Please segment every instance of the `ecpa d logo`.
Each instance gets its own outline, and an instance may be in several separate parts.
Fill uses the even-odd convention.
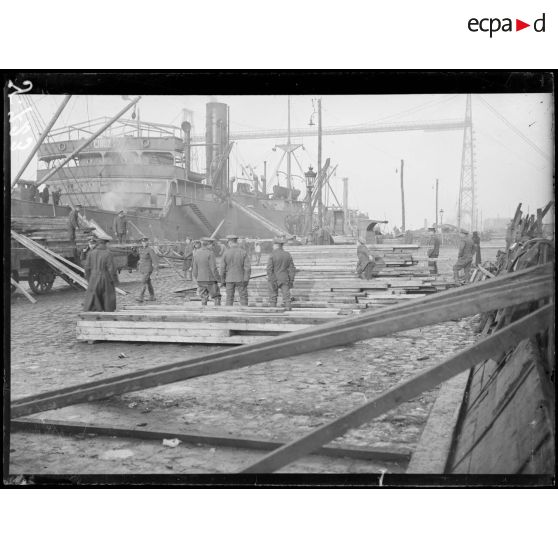
[[[516,18],[515,21],[515,30],[512,22],[513,18],[471,18],[468,22],[468,29],[472,32],[488,32],[491,39],[493,34],[499,32],[507,32],[520,31],[529,27],[532,25]],[[533,21],[532,27],[535,32],[545,32],[545,13],[543,13],[541,17]]]

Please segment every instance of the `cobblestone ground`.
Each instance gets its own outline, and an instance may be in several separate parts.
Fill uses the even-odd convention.
[[[43,413],[36,417],[109,424],[124,427],[139,426],[167,431],[203,433],[290,440],[340,415],[422,370],[446,358],[474,341],[476,318],[470,318],[309,354],[275,361],[90,403]],[[11,318],[11,397],[15,398],[118,375],[218,351],[219,346],[134,343],[80,343],[75,340],[76,315],[81,309],[83,295],[58,280],[52,292],[39,298],[34,306],[20,295],[12,295]],[[61,473],[194,473],[233,472],[262,454],[257,452],[181,444],[176,448],[163,447],[160,443],[107,437],[69,437],[13,432],[10,447],[10,472],[14,474]],[[351,431],[334,443],[412,450],[418,441],[437,392],[432,390],[360,428]],[[375,472],[385,468],[390,472],[402,472],[401,465],[312,457],[291,465],[283,472]],[[159,302],[176,304],[182,300],[171,292],[184,284],[171,270],[164,269],[154,284]],[[132,294],[118,298],[118,306],[131,303],[139,285],[137,273],[121,275],[122,287]],[[453,252],[441,253],[440,271],[447,275],[451,269]]]

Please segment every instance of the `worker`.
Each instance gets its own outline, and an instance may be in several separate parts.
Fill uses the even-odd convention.
[[[68,217],[68,230],[69,238],[71,242],[75,242],[76,236],[76,229],[80,228],[80,211],[83,207],[79,204],[76,204],[71,210]]]
[[[428,240],[427,247],[428,245],[427,256],[429,259],[428,265],[433,274],[436,275],[438,274],[437,261],[429,261],[433,259],[436,260],[439,256],[440,242],[440,238],[436,231],[436,227],[429,227],[428,229],[431,234]]]
[[[216,260],[212,245],[213,239],[206,237],[201,239],[201,248],[195,251],[193,257],[192,273],[194,280],[198,283],[202,306],[206,306],[209,297],[213,298],[215,306],[221,306],[221,294],[219,288],[219,284],[221,280],[217,267]]]
[[[481,264],[481,256],[480,237],[478,231],[473,231],[472,236],[472,241],[474,245],[475,262],[473,262],[477,265]]]
[[[143,302],[146,289],[149,291],[149,301],[156,301],[151,278],[151,276],[154,270],[158,276],[158,257],[153,249],[149,245],[149,240],[146,236],[141,239],[141,245],[138,250],[139,257],[138,270],[142,275],[142,288],[139,295],[136,300],[139,302]]]
[[[29,201],[35,202],[37,201],[38,193],[38,185],[36,184],[30,184],[29,187]]]
[[[49,203],[50,192],[48,187],[49,186],[45,184],[40,195],[42,203],[47,204]]]
[[[80,261],[85,262],[89,253],[96,248],[97,244],[97,238],[93,235],[88,238],[88,245],[84,248],[82,250],[80,254]]]
[[[184,252],[184,262],[183,269],[185,276],[186,281],[192,281],[192,263],[193,259],[194,245],[190,237],[186,237],[185,241]]]
[[[464,230],[461,230],[461,236],[458,251],[458,258],[456,263],[453,267],[454,279],[456,282],[460,282],[459,271],[464,269],[464,276],[463,283],[468,280],[474,254],[475,250],[473,242],[469,235],[468,231]]]
[[[275,238],[273,242],[273,250],[269,257],[266,268],[270,301],[269,303],[271,307],[277,306],[278,291],[281,290],[283,305],[288,311],[292,310],[292,303],[290,290],[294,284],[296,270],[293,261],[291,254],[283,249],[283,245],[286,241],[282,238]]]
[[[222,260],[220,271],[222,284],[226,289],[226,306],[233,306],[235,292],[237,289],[239,297],[240,306],[248,306],[248,285],[250,277],[251,269],[250,259],[245,249],[241,248],[236,235],[228,235],[229,246],[225,251]]]
[[[52,195],[52,200],[54,205],[58,206],[60,203],[61,194],[61,190],[60,187],[57,187],[53,190]]]
[[[113,220],[113,228],[118,238],[119,244],[124,244],[126,240],[127,230],[127,218],[125,214],[124,210],[120,210]]]
[[[116,266],[110,252],[107,248],[107,239],[103,237],[97,240],[95,249],[89,251],[86,260],[84,269],[85,273],[85,277],[88,282],[87,290],[84,302],[84,311],[114,312],[116,309],[116,297],[115,286],[119,284]]]
[[[262,250],[261,243],[258,241],[256,241],[254,251],[256,259],[255,265],[260,265],[261,255]]]
[[[359,238],[357,249],[357,256],[358,260],[357,265],[356,272],[359,278],[367,280],[373,278],[375,265],[374,257],[370,255],[370,253],[365,243]]]

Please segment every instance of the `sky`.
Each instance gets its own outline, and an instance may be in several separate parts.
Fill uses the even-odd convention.
[[[342,177],[349,178],[349,205],[368,213],[370,217],[389,221],[389,228],[401,225],[400,163],[404,159],[404,183],[407,228],[419,228],[435,221],[435,181],[439,179],[439,208],[444,210],[444,222],[456,223],[463,139],[462,130],[426,132],[421,131],[329,136],[323,136],[323,161],[329,157],[332,166],[339,165],[330,182],[338,198],[342,201]],[[553,196],[553,103],[551,94],[472,94],[472,106],[478,207],[483,219],[499,217],[511,218],[518,203],[531,210],[545,205]],[[322,95],[323,127],[368,123],[401,122],[464,119],[466,94],[449,95]],[[194,112],[194,134],[204,134],[205,104],[213,100],[230,105],[230,131],[266,130],[287,127],[287,96],[178,96],[143,96],[139,103],[141,120],[180,125],[182,108],[186,108]],[[231,176],[240,175],[240,165],[252,165],[258,174],[263,174],[263,161],[267,161],[268,184],[273,185],[278,181],[272,177],[276,170],[286,172],[286,162],[276,168],[282,151],[272,149],[283,139],[239,140],[232,149],[230,160]],[[116,113],[128,103],[120,96],[73,96],[54,128]],[[291,96],[291,127],[306,128],[316,105],[315,96]],[[302,168],[317,167],[317,137],[293,138],[293,143],[304,144],[296,152]],[[63,98],[58,95],[32,95],[35,108],[44,122],[48,122]],[[19,170],[31,148],[12,149],[12,176]],[[35,179],[37,163],[33,160],[24,174],[24,178]],[[195,170],[204,171],[205,156],[199,151]],[[22,141],[28,135],[32,147],[33,136],[29,130],[22,130],[17,139]],[[539,148],[534,148],[511,129],[506,121]],[[12,118],[23,108],[12,99]],[[297,164],[293,161],[293,174],[301,175]],[[298,188],[301,183],[295,176],[293,185]],[[487,101],[501,116],[489,109]],[[284,174],[278,177],[284,185]]]

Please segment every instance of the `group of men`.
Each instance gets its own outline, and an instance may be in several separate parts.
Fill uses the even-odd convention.
[[[248,306],[248,289],[251,273],[251,258],[247,250],[239,244],[237,235],[231,235],[226,236],[228,246],[220,257],[220,266],[217,265],[217,258],[213,249],[214,239],[207,237],[193,243],[188,239],[186,243],[184,254],[184,269],[187,281],[193,279],[198,285],[202,305],[206,306],[210,297],[216,306],[220,306],[222,297],[220,287],[226,290],[226,306],[233,306],[235,294],[238,293],[239,302],[241,306]],[[284,307],[288,310],[292,310],[292,303],[290,290],[294,284],[295,274],[295,269],[291,254],[283,249],[284,239],[276,238],[273,242],[273,251],[269,257],[266,268],[270,306],[277,306],[278,295],[281,290]],[[261,247],[258,242],[259,249],[256,253],[258,264],[261,256]]]
[[[18,186],[20,199],[26,201],[41,202],[45,204],[49,203],[52,196],[52,203],[59,206],[62,193],[60,187],[56,187],[51,193],[48,184],[44,185],[41,191],[39,191],[39,185],[35,184],[29,184],[25,183]]]

